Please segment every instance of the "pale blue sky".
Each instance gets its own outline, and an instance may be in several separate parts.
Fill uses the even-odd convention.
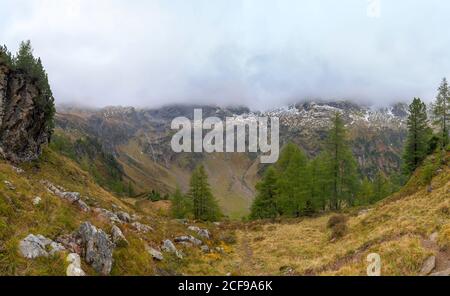
[[[247,104],[254,108],[267,108],[308,98],[339,99],[345,98],[382,104],[419,96],[427,100],[432,99],[441,78],[450,75],[450,2],[441,0],[379,0],[381,7],[380,18],[370,18],[367,13],[368,4],[377,0],[281,0],[275,1],[253,0],[165,0],[161,1],[77,0],[0,0],[0,42],[15,50],[21,39],[32,39],[36,55],[41,56],[48,71],[57,102],[77,102],[94,106],[115,105],[156,106],[168,103],[185,102],[228,104]]]

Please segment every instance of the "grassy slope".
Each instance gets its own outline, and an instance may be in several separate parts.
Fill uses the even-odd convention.
[[[280,275],[290,268],[295,274],[346,275],[365,275],[367,266],[366,259],[369,253],[380,253],[382,260],[382,273],[386,275],[415,275],[419,273],[425,259],[432,254],[438,255],[438,269],[450,268],[445,261],[450,259],[450,169],[448,165],[433,179],[433,190],[430,194],[425,187],[420,185],[422,172],[418,171],[403,191],[373,206],[372,211],[360,216],[355,208],[347,213],[350,217],[348,224],[349,228],[348,233],[342,238],[334,242],[330,242],[330,231],[325,227],[331,214],[315,218],[309,218],[272,223],[256,222],[248,224],[234,224],[228,226],[236,229],[237,242],[233,244],[226,259],[216,261],[211,268],[210,262],[202,266],[191,267],[199,272],[203,270],[207,273],[218,274],[232,273],[238,275]],[[430,242],[428,238],[433,232],[439,232],[438,244]]]
[[[344,237],[334,242],[330,242],[330,231],[325,227],[330,215],[300,220],[288,220],[277,223],[262,222],[246,223],[231,222],[224,224],[218,229],[206,224],[213,232],[214,240],[208,244],[212,247],[220,246],[222,251],[205,255],[195,248],[182,250],[188,255],[181,261],[167,255],[164,263],[155,263],[145,251],[145,244],[158,248],[163,239],[171,239],[176,236],[186,234],[186,227],[166,217],[167,205],[140,201],[135,203],[125,199],[119,199],[97,185],[89,174],[80,169],[76,163],[47,149],[40,161],[22,166],[24,173],[17,173],[10,164],[0,161],[0,275],[64,275],[66,264],[64,255],[34,260],[23,259],[18,253],[18,242],[31,233],[44,235],[52,239],[76,230],[83,221],[90,221],[108,232],[111,226],[105,221],[91,213],[85,214],[47,191],[40,182],[44,179],[65,187],[67,190],[80,192],[91,206],[111,209],[113,204],[121,207],[130,213],[136,212],[142,216],[141,222],[152,226],[155,231],[145,235],[136,233],[126,225],[120,227],[131,244],[128,248],[117,248],[114,253],[113,275],[151,275],[164,270],[168,272],[199,275],[206,274],[222,275],[227,273],[251,275],[268,274],[284,274],[289,267],[297,274],[314,274],[363,275],[366,271],[366,255],[374,251],[381,255],[384,275],[418,274],[424,260],[431,254],[438,254],[440,258],[449,258],[450,242],[450,169],[447,165],[433,180],[433,190],[430,194],[425,187],[420,185],[422,171],[417,173],[403,191],[378,204],[367,214],[358,216],[356,209],[349,211],[349,231]],[[431,245],[427,238],[435,231],[439,233],[437,245]],[[43,198],[40,206],[33,206],[32,199],[37,195]],[[12,190],[2,181],[10,181],[17,188]],[[90,274],[96,274],[87,266],[83,267]]]
[[[111,210],[113,205],[118,206],[131,214],[136,213],[142,216],[141,222],[153,227],[156,231],[146,234],[138,234],[127,225],[120,226],[131,245],[126,248],[115,248],[112,275],[153,275],[159,270],[164,270],[171,273],[177,273],[180,267],[195,259],[199,252],[192,250],[193,254],[182,261],[176,259],[168,255],[163,263],[155,263],[145,250],[146,244],[157,248],[163,239],[171,239],[175,236],[186,234],[186,227],[165,217],[155,206],[150,203],[146,205],[145,212],[141,212],[125,199],[119,199],[96,184],[90,175],[79,168],[75,162],[48,149],[46,149],[40,161],[22,166],[24,173],[17,173],[10,164],[0,160],[0,275],[64,275],[67,265],[65,258],[66,254],[49,258],[42,258],[35,260],[28,260],[21,257],[18,250],[19,241],[31,233],[40,234],[52,239],[64,234],[68,234],[77,229],[82,222],[89,221],[109,233],[111,225],[100,217],[92,213],[83,213],[76,207],[69,204],[47,191],[40,181],[48,180],[57,185],[63,186],[66,190],[80,192],[84,200],[92,207],[101,207]],[[35,196],[39,196],[43,199],[40,205],[34,206],[32,202]],[[93,276],[95,272],[88,266],[83,266],[84,270]],[[16,189],[10,189],[3,181],[10,181]],[[192,252],[188,249],[186,253]]]
[[[253,189],[257,180],[257,166],[245,156],[241,154],[220,154],[207,154],[203,163],[208,173],[209,179],[213,192],[225,214],[234,219],[242,218],[248,214],[254,195]],[[149,192],[153,189],[166,193],[171,193],[175,191],[177,184],[184,191],[188,190],[190,175],[189,170],[182,168],[175,163],[170,164],[170,170],[154,162],[148,154],[141,153],[141,149],[136,141],[132,140],[126,145],[120,147],[122,157],[119,160],[123,167],[127,176],[132,180],[137,191],[142,192]]]

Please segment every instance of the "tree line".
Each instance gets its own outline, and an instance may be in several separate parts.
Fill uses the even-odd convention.
[[[338,211],[345,207],[367,205],[379,201],[397,191],[411,175],[423,162],[427,156],[437,151],[444,152],[449,149],[449,122],[450,90],[445,77],[439,87],[436,98],[429,108],[420,98],[414,98],[410,105],[407,123],[407,137],[402,158],[402,176],[395,175],[387,176],[381,171],[372,179],[359,173],[357,163],[351,149],[352,145],[341,114],[335,113],[321,153],[311,160],[300,147],[293,143],[289,143],[283,148],[277,163],[268,167],[261,180],[256,186],[257,194],[251,207],[250,220],[271,219],[278,217],[298,217],[326,211]],[[204,166],[199,166],[192,174],[189,191],[185,195],[178,189],[172,197],[172,215],[176,218],[190,218],[213,221],[222,217],[218,204],[211,192]]]
[[[412,174],[423,162],[428,155],[436,151],[441,152],[437,154],[442,158],[443,152],[449,149],[449,141],[450,99],[450,90],[446,78],[444,78],[441,83],[438,89],[438,93],[435,100],[431,104],[428,109],[426,105],[420,98],[414,98],[409,107],[409,115],[407,123],[408,133],[403,157],[404,163],[404,173],[408,175]]]
[[[188,194],[183,194],[179,188],[176,191],[171,198],[172,203],[171,212],[172,216],[178,219],[191,218],[204,221],[218,221],[222,216],[218,203],[213,195],[208,181],[208,177],[205,169],[203,165],[199,165],[193,172],[191,178]]]
[[[256,186],[257,195],[251,208],[250,220],[275,218],[280,216],[289,217],[298,217],[328,210],[337,211],[345,207],[370,204],[378,201],[390,195],[399,189],[402,182],[393,177],[380,172],[371,180],[367,177],[363,177],[358,173],[357,164],[355,160],[343,121],[338,112],[334,117],[321,153],[311,161],[298,146],[292,143],[286,145],[280,155],[279,161],[267,169],[262,179]],[[407,121],[407,127],[408,133],[403,155],[402,172],[407,179],[421,165],[426,157],[436,151],[443,152],[449,149],[449,131],[448,127],[449,115],[450,93],[447,81],[444,77],[438,90],[438,94],[430,109],[432,120],[428,120],[428,113],[426,104],[416,97],[409,106],[409,113]]]

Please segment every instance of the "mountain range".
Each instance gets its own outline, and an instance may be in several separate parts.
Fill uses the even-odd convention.
[[[246,107],[226,107],[202,105],[173,105],[150,109],[141,109],[130,107],[107,107],[99,109],[85,108],[64,105],[57,108],[55,137],[61,137],[72,142],[84,138],[95,139],[98,145],[98,155],[108,155],[116,161],[122,187],[132,187],[134,196],[144,196],[152,192],[163,195],[172,193],[178,187],[185,191],[188,186],[191,171],[200,163],[205,165],[215,195],[225,213],[232,218],[240,218],[247,214],[255,194],[254,188],[265,166],[260,164],[256,153],[182,153],[178,154],[173,152],[170,145],[171,137],[175,132],[170,128],[173,119],[180,116],[192,119],[195,108],[202,108],[204,117],[214,116],[223,119],[231,117],[249,120],[257,116],[275,116],[280,118],[280,142],[281,146],[289,142],[297,143],[311,158],[319,153],[332,117],[335,112],[340,112],[349,130],[353,151],[359,165],[360,173],[373,179],[379,170],[388,175],[399,172],[401,164],[402,145],[406,135],[407,105],[400,103],[380,108],[344,101],[327,102],[321,101],[307,101],[263,112],[253,111]]]

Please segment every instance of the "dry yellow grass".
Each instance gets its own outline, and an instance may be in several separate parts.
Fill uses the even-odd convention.
[[[101,207],[111,210],[113,205],[119,206],[130,214],[136,213],[142,217],[141,222],[151,226],[155,231],[144,234],[137,234],[128,224],[120,226],[131,245],[125,248],[116,248],[113,255],[114,259],[112,275],[154,275],[157,267],[174,272],[183,264],[167,254],[165,263],[156,263],[144,248],[146,244],[157,248],[163,239],[172,239],[177,235],[186,234],[186,227],[160,214],[161,208],[148,204],[143,212],[128,200],[119,198],[98,186],[88,173],[80,169],[76,163],[47,148],[40,160],[35,162],[22,165],[24,173],[17,173],[9,163],[0,160],[0,275],[65,275],[67,264],[64,254],[52,257],[29,260],[20,256],[18,247],[20,240],[24,238],[29,234],[41,234],[49,238],[54,239],[61,235],[69,234],[76,230],[82,222],[89,221],[107,232],[111,231],[111,224],[92,212],[83,214],[76,206],[72,205],[51,193],[41,184],[41,180],[48,180],[54,184],[62,186],[69,191],[80,192],[84,200],[93,207]],[[85,264],[83,268],[89,275],[95,275],[94,271]],[[40,196],[42,200],[38,206],[33,205],[33,200],[36,196]],[[10,182],[15,188],[10,188],[4,181]]]
[[[382,275],[418,275],[425,259],[435,251],[424,245],[423,241],[436,231],[439,235],[439,245],[441,249],[450,247],[450,169],[446,165],[437,177],[433,178],[433,190],[430,194],[425,187],[419,188],[412,194],[399,193],[373,206],[368,213],[360,215],[354,210],[347,213],[349,217],[347,234],[343,238],[330,242],[330,231],[326,226],[331,214],[316,218],[308,218],[280,223],[263,223],[242,227],[236,226],[237,243],[232,246],[232,251],[221,260],[213,262],[205,262],[205,265],[213,266],[214,274],[259,275],[282,275],[289,271],[293,274],[330,275],[365,275],[368,263],[365,261],[369,253],[379,253],[382,259]],[[412,179],[418,178],[420,172]]]

